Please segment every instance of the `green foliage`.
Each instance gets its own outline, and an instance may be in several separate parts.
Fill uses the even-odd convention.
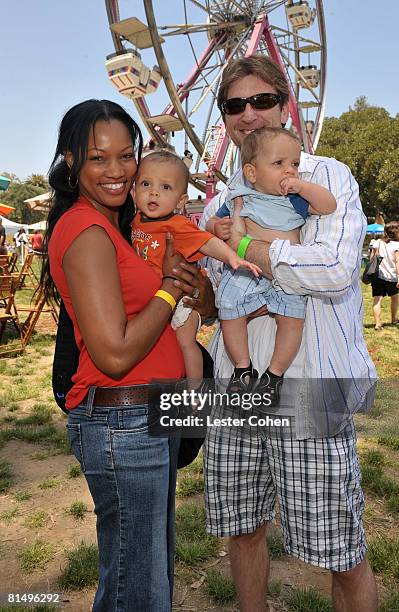
[[[234,601],[236,594],[234,585],[231,579],[222,575],[221,573],[213,569],[211,569],[206,572],[205,581],[205,591],[208,597],[216,604],[226,604]]]
[[[95,585],[98,580],[98,548],[94,545],[87,545],[82,541],[77,549],[72,550],[67,553],[68,562],[58,581],[60,588],[68,590],[81,590],[89,586]]]
[[[49,188],[47,182],[38,182],[35,178],[32,183],[29,179],[25,182],[13,181],[5,192],[1,196],[2,202],[14,207],[16,208],[9,217],[12,221],[25,224],[31,224],[43,219],[43,213],[39,213],[31,210],[23,201],[27,199],[47,192]],[[41,175],[33,175],[34,177],[37,177]]]
[[[49,514],[45,511],[39,510],[34,513],[27,516],[24,522],[24,526],[30,529],[36,529],[42,527],[47,523],[49,519]]]
[[[203,505],[191,504],[185,504],[178,508],[176,512],[176,559],[188,565],[197,565],[215,555],[219,546],[219,540],[215,537],[208,534],[205,529],[205,511]]]
[[[21,568],[24,572],[29,574],[38,569],[43,569],[50,560],[54,558],[55,552],[55,548],[53,545],[42,540],[36,540],[35,542],[21,550],[17,555],[20,561]]]
[[[6,492],[12,484],[12,467],[10,463],[6,461],[0,461],[0,493]]]
[[[14,508],[11,510],[5,511],[0,514],[0,521],[6,523],[10,523],[19,515],[19,511],[18,508]]]
[[[385,596],[384,598],[380,605],[379,610],[379,612],[392,612],[396,610],[399,610],[399,592],[392,592]]]
[[[368,551],[368,558],[372,568],[377,574],[383,574],[387,577],[392,577],[399,580],[399,539],[391,539],[383,537],[379,537],[370,541]]]
[[[77,501],[73,503],[72,503],[70,507],[68,509],[68,513],[74,517],[76,519],[83,520],[86,512],[88,511],[87,505],[82,501]]]
[[[71,478],[76,478],[80,476],[81,476],[82,472],[81,473],[81,468],[79,464],[74,464],[70,466],[68,470],[68,477]]]
[[[399,116],[393,117],[383,108],[371,106],[367,103],[367,99],[363,97],[357,99],[354,106],[337,118],[332,117],[325,119],[317,154],[334,157],[349,166],[359,184],[362,203],[366,216],[374,218],[378,210],[383,210],[388,221],[397,217],[397,204],[399,197]]]
[[[271,559],[279,559],[283,557],[286,553],[285,552],[282,535],[280,531],[271,531],[267,533],[267,537],[266,535],[268,549]]]
[[[53,488],[56,488],[59,484],[59,480],[55,477],[47,477],[42,480],[38,485],[38,486],[41,490],[45,490]]]
[[[191,476],[190,474],[186,474],[178,478],[178,484],[176,492],[176,496],[179,498],[187,497],[204,491],[204,480],[201,474]]]
[[[289,611],[296,612],[332,612],[331,601],[322,595],[313,587],[309,587],[307,588],[303,588],[291,589],[284,598],[286,604]]]

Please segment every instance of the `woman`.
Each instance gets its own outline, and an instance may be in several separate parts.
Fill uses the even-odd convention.
[[[183,359],[169,321],[175,303],[188,287],[198,298],[198,289],[189,267],[180,276],[181,282],[174,281],[176,265],[181,259],[170,246],[163,268],[162,282],[145,261],[138,257],[123,236],[129,237],[134,208],[130,192],[142,150],[142,138],[138,126],[120,106],[108,101],[88,100],[69,109],[61,123],[57,147],[48,179],[54,192],[45,241],[48,258],[44,266],[42,279],[47,295],[60,295],[73,322],[80,358],[72,389],[67,396],[66,406],[70,410],[67,427],[73,451],[80,463],[95,503],[99,552],[99,583],[93,606],[94,611],[164,612],[171,610],[174,546],[174,498],[177,450],[175,441],[148,436],[147,421],[149,397],[152,390],[151,378],[179,378],[184,375]]]
[[[372,287],[373,305],[373,311],[375,330],[381,330],[383,327],[381,323],[381,304],[383,297],[387,295],[391,298],[391,322],[395,325],[399,324],[398,316],[399,272],[399,221],[393,221],[385,224],[383,239],[373,240],[372,257],[378,255],[383,258],[379,266],[379,278],[371,283]]]

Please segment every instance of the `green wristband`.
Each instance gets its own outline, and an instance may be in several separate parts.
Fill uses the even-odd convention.
[[[244,259],[248,247],[253,238],[251,236],[247,235],[242,238],[240,242],[237,250],[237,254],[240,258]]]

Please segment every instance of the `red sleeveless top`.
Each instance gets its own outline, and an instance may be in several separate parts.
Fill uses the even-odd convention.
[[[83,341],[72,307],[69,291],[62,265],[64,255],[77,236],[86,229],[94,225],[100,226],[105,230],[115,247],[125,310],[128,321],[147,305],[161,285],[159,277],[151,267],[135,253],[133,249],[104,215],[97,211],[86,198],[80,197],[76,203],[60,218],[55,227],[48,248],[51,275],[68,313],[73,322],[75,338],[80,351],[80,356],[78,370],[72,379],[74,384],[66,399],[66,406],[69,410],[79,405],[85,397],[90,386],[119,386],[141,384],[147,384],[153,379],[179,378],[184,376],[184,361],[174,332],[168,323],[150,352],[123,377],[117,381],[109,377],[97,368],[90,356]]]

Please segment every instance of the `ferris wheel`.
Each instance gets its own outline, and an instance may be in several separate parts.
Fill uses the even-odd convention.
[[[225,181],[237,163],[237,150],[227,137],[216,101],[217,91],[224,68],[235,58],[257,54],[269,55],[284,71],[290,84],[289,107],[291,127],[300,138],[306,151],[314,153],[321,133],[324,113],[327,56],[326,49],[326,34],[322,0],[299,1],[287,0],[176,0],[172,3],[166,3],[161,0],[143,0],[140,17],[120,14],[119,0],[105,0],[109,24],[115,50],[105,61],[109,78],[122,94],[132,99],[138,113],[148,132],[147,149],[170,148],[180,155],[190,169],[191,183],[209,198],[213,196],[218,181]]]

